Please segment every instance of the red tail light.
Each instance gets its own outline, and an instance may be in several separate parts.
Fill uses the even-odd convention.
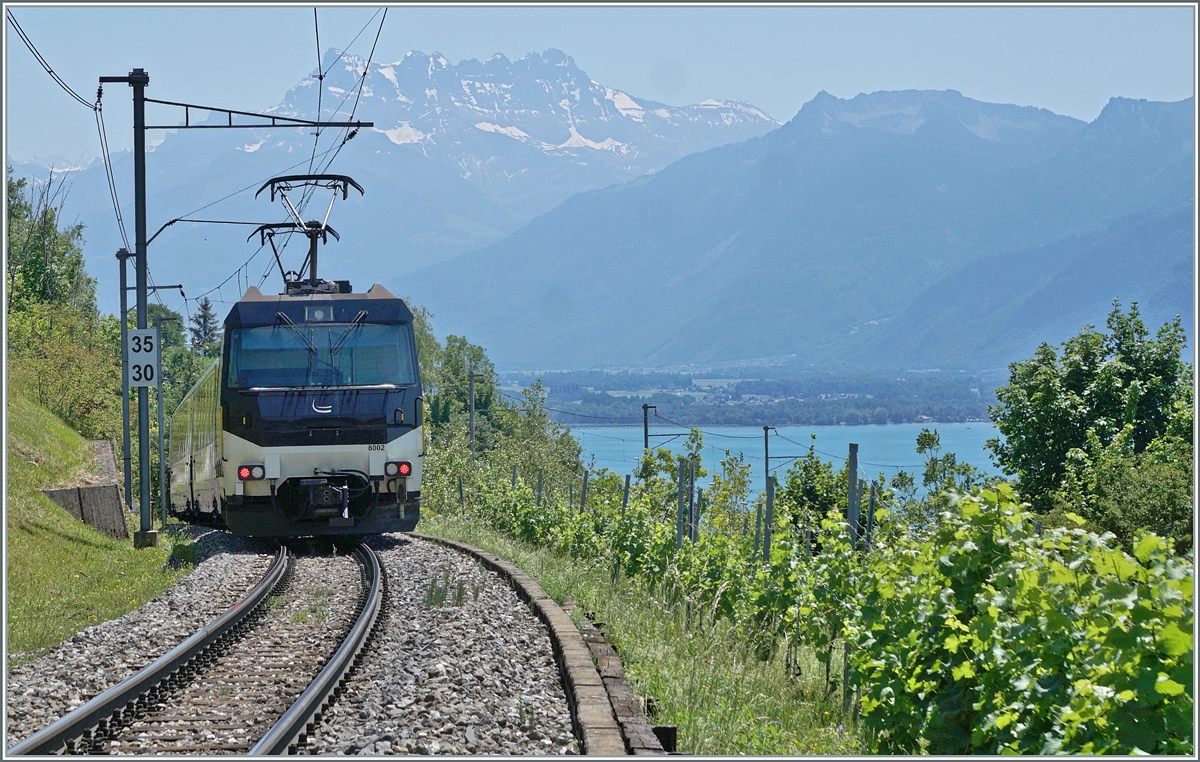
[[[393,477],[409,477],[412,473],[412,463],[405,461],[394,462],[394,461],[385,463],[384,471],[386,476]]]

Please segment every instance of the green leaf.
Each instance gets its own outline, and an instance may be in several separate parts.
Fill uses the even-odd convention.
[[[1064,515],[1078,526],[1082,526],[1086,524],[1086,520],[1077,514],[1072,512],[1066,512]]]
[[[1159,634],[1159,639],[1170,656],[1179,656],[1192,650],[1193,646],[1192,637],[1181,630],[1178,625],[1172,622],[1165,627]]]
[[[1147,534],[1138,542],[1134,550],[1134,554],[1138,559],[1144,563],[1148,562],[1153,552],[1163,545],[1163,539],[1157,535],[1151,534]]]
[[[1101,571],[1114,573],[1120,581],[1124,582],[1139,571],[1140,567],[1134,562],[1121,550],[1109,550],[1101,554],[1102,560],[1099,565]]]
[[[953,668],[952,673],[953,678],[957,681],[963,679],[975,677],[976,674],[970,662],[964,662],[958,666]]]
[[[1164,675],[1161,675],[1159,680],[1155,684],[1155,689],[1158,693],[1171,696],[1182,694],[1185,690],[1184,686],[1168,678]]]
[[[951,636],[945,639],[945,648],[952,653],[957,653],[960,640],[957,636]]]

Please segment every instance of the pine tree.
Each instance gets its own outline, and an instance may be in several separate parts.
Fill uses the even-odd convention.
[[[197,302],[197,312],[191,316],[189,330],[192,345],[198,354],[208,357],[214,357],[219,351],[220,332],[218,327],[218,323],[211,300],[206,297],[201,297]]]

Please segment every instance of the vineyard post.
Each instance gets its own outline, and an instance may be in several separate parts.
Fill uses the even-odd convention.
[[[458,490],[460,501],[460,505],[466,506],[465,505],[462,474],[458,475],[458,476]]]
[[[687,476],[687,460],[680,456],[678,471],[678,499],[677,518],[676,549],[682,548],[683,527],[685,506],[685,488]]]
[[[691,458],[688,462],[688,523],[684,524],[688,532],[688,539],[691,540],[691,527],[696,521],[696,463],[695,458]]]
[[[701,488],[697,490],[696,507],[692,517],[691,532],[691,539],[694,544],[698,539],[698,527],[700,522],[700,518],[703,505],[703,498],[704,490]]]
[[[589,471],[585,469],[583,475],[581,494],[580,512],[586,512],[586,504],[587,490],[589,475]]]
[[[625,482],[621,508],[620,521],[619,525],[623,530],[626,511],[628,503],[630,489],[631,475],[627,474],[625,477]],[[620,573],[620,556],[619,552],[614,552],[614,569],[612,578],[612,582],[615,586]]]
[[[762,503],[756,501],[756,516],[753,554],[754,558],[757,558],[759,554],[762,522]]]
[[[870,550],[871,536],[873,531],[878,491],[878,486],[876,481],[872,480],[869,498],[869,503],[866,528],[865,533],[865,545],[867,550]]]
[[[766,500],[766,509],[763,524],[763,561],[766,565],[770,563],[770,549],[772,538],[773,508],[775,480],[773,476],[769,476],[767,481]]]
[[[858,468],[858,443],[850,443],[847,464],[848,479],[847,483],[848,497],[846,517],[851,547],[853,549],[857,547],[858,531],[858,525],[861,509],[860,502],[861,494],[857,472]]]
[[[475,447],[475,398],[474,385],[475,373],[471,370],[468,374],[469,390],[469,434],[470,450],[474,455]]]
[[[843,715],[849,712],[850,706],[850,669],[849,665],[850,645],[848,641],[844,641],[844,658],[842,688],[842,707]]]
[[[543,469],[538,469],[537,488],[537,495],[536,504],[540,508],[542,500],[543,478]]]
[[[517,478],[517,466],[513,464],[511,471],[511,488],[515,490]]]

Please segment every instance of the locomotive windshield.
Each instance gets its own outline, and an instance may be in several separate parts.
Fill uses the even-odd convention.
[[[407,324],[373,324],[356,322],[312,324],[307,323],[239,328],[230,330],[228,386],[233,388],[404,385],[415,383],[411,330]]]

